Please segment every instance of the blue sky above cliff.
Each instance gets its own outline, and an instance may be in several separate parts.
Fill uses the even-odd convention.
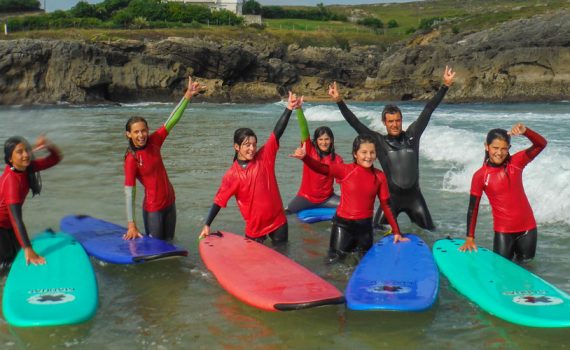
[[[314,6],[318,3],[322,3],[326,5],[337,4],[366,4],[381,3],[412,2],[409,0],[258,0],[259,3],[263,5],[299,5]],[[66,10],[74,6],[80,0],[40,0],[43,9],[44,2],[49,13],[50,12],[61,9]],[[103,0],[86,0],[90,3],[97,3]]]

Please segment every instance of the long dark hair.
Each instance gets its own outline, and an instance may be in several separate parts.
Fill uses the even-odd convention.
[[[125,127],[125,131],[130,133],[132,125],[136,123],[141,122],[145,123],[145,125],[148,129],[148,123],[145,118],[144,118],[140,116],[131,116],[127,121]],[[126,159],[126,158],[129,153],[135,156],[135,152],[136,148],[132,142],[132,139],[128,138],[129,142],[129,144],[125,152],[124,159]]]
[[[354,155],[359,149],[361,145],[362,144],[366,143],[370,143],[374,144],[375,148],[376,148],[375,138],[370,134],[363,133],[365,134],[360,134],[354,139],[353,144],[353,151],[352,149],[353,160],[356,164],[356,159]]]
[[[334,145],[334,135],[332,131],[328,126],[322,126],[315,129],[313,136],[312,142],[315,148],[320,159],[321,159],[325,156],[330,154],[332,160],[334,161],[336,156]],[[326,152],[321,151],[317,144],[317,139],[325,134],[330,138],[331,142],[328,151]]]
[[[249,128],[239,128],[234,132],[234,136],[233,138],[234,144],[241,145],[244,141],[246,139],[250,137],[254,137],[257,142],[257,137],[253,130]],[[234,162],[237,158],[238,156],[238,152],[236,149],[234,156]]]
[[[4,155],[5,163],[11,166],[13,170],[16,170],[10,160],[15,149],[18,144],[24,144],[30,156],[30,158],[33,162],[34,158],[31,147],[26,139],[20,136],[14,136],[7,139],[4,145]],[[34,171],[32,162],[29,167],[25,170],[27,178],[28,178],[29,186],[33,196],[41,194],[42,185],[41,176],[39,172]]]
[[[504,141],[510,146],[511,142],[511,138],[506,129],[497,128],[489,131],[486,137],[486,144],[487,146],[491,144],[495,139],[498,139]],[[487,150],[485,150],[485,155],[484,162],[487,162],[489,158],[489,154]],[[509,160],[510,156],[510,153],[505,160],[505,162]]]

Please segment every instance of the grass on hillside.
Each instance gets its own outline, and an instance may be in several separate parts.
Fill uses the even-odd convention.
[[[326,6],[332,11],[361,18],[372,16],[379,18],[386,24],[391,20],[395,20],[400,26],[379,31],[349,22],[321,21],[298,19],[264,19],[265,30],[227,26],[202,26],[198,28],[140,29],[119,30],[115,29],[71,29],[19,32],[12,33],[6,36],[0,34],[0,39],[32,38],[65,39],[104,41],[121,39],[158,40],[173,36],[205,38],[220,41],[228,39],[257,41],[264,40],[279,40],[287,44],[297,43],[301,46],[336,47],[347,49],[355,45],[381,45],[385,46],[408,37],[418,28],[421,20],[439,17],[445,19],[438,26],[458,33],[482,30],[510,20],[530,17],[564,8],[570,9],[570,0],[428,0],[419,2],[347,6],[343,5]]]

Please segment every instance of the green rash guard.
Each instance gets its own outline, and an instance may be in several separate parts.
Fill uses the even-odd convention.
[[[182,116],[189,102],[190,101],[183,96],[178,104],[172,112],[164,124],[164,126],[169,134],[173,128],[178,122]],[[135,206],[136,191],[136,187],[132,186],[125,186],[124,191],[125,191],[126,205],[126,214],[128,222],[134,222],[135,220],[134,210]]]
[[[184,97],[180,100],[179,104],[176,107],[171,113],[164,125],[167,131],[170,133],[172,129],[178,122],[182,116],[188,104],[189,100]]]
[[[297,108],[297,120],[299,125],[301,137],[301,142],[304,142],[309,140],[310,138],[308,126],[308,124],[304,115],[303,111],[300,107],[298,110]]]

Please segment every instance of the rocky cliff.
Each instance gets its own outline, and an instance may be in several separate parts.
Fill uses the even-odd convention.
[[[482,32],[453,34],[447,31],[436,31],[415,37],[409,41],[395,46],[388,53],[376,46],[353,47],[348,51],[335,48],[306,48],[269,41],[230,41],[218,42],[194,38],[170,38],[158,41],[137,41],[89,42],[46,40],[0,40],[0,105],[68,102],[73,104],[142,101],[176,100],[183,91],[186,78],[190,74],[209,86],[208,92],[198,98],[213,102],[244,102],[277,100],[290,89],[311,99],[327,99],[326,87],[333,80],[339,81],[346,98],[358,100],[393,100],[428,99],[439,86],[444,65],[449,64],[458,72],[457,83],[445,99],[459,101],[538,101],[568,99],[570,91],[570,15],[568,11],[507,23]]]

